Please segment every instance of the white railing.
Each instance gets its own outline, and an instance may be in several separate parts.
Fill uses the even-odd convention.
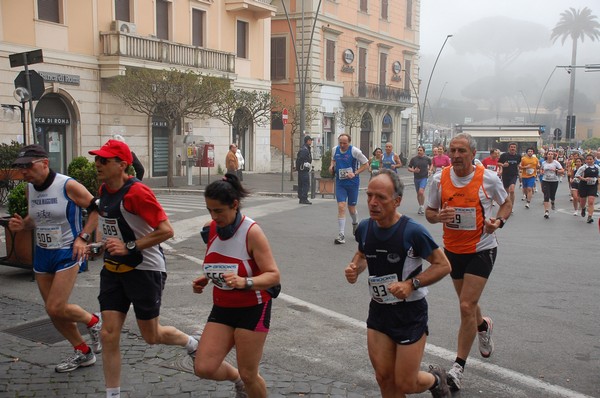
[[[209,70],[214,70],[231,73],[235,73],[235,55],[231,53],[197,47],[171,42],[150,37],[142,37],[121,32],[106,32],[101,34],[101,40],[104,56],[118,56],[169,64],[186,66]]]

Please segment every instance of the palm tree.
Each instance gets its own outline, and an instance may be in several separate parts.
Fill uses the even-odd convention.
[[[579,38],[583,42],[586,35],[593,41],[600,38],[600,23],[596,20],[597,18],[589,8],[585,7],[579,11],[572,8],[561,13],[561,17],[559,21],[552,31],[551,39],[554,43],[558,38],[562,38],[562,45],[569,36],[572,40],[572,45],[571,66],[575,66],[577,57],[577,46]],[[570,83],[568,109],[568,116],[573,116],[573,109],[575,86],[576,67],[570,70]],[[569,126],[567,125],[566,133],[567,137],[574,137],[570,135]]]

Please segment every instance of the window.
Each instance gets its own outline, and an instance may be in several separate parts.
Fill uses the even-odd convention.
[[[248,58],[247,42],[248,30],[248,23],[243,21],[237,21],[237,46],[236,53],[237,57],[242,58]]]
[[[388,6],[389,0],[381,0],[381,19],[384,20],[388,20]]]
[[[406,10],[407,14],[406,15],[406,26],[407,28],[411,28],[412,26],[412,12],[413,14],[412,0],[407,0],[407,6]]]
[[[192,9],[192,46],[203,47],[204,45],[204,34],[203,36],[205,20],[206,12],[198,9]]]
[[[404,89],[409,91],[410,93],[412,83],[410,75],[411,71],[411,61],[409,60],[405,60],[405,68],[404,70],[405,74]],[[415,86],[414,91],[416,91],[416,88]],[[417,95],[417,93],[416,92],[413,94]]]
[[[361,12],[367,13],[368,11],[368,0],[360,0],[360,8],[359,8]]]
[[[326,68],[326,80],[331,81],[335,81],[335,41],[331,40],[326,40],[326,54],[325,56],[326,60],[325,64]]]
[[[61,23],[61,19],[60,16],[61,12],[60,8],[61,4],[61,0],[37,0],[38,12],[38,19],[51,22]]]
[[[271,80],[282,80],[286,78],[286,37],[271,37]]]
[[[380,53],[379,78],[379,83],[382,87],[386,85],[387,75],[387,54],[385,53]]]
[[[164,40],[169,40],[169,2],[162,0],[156,0],[156,34],[157,38]]]
[[[115,0],[115,19],[118,20],[129,22],[131,22],[130,11],[130,0]]]

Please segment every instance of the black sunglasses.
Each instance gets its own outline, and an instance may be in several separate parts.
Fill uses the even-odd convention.
[[[114,159],[115,162],[119,162],[123,161],[121,159],[117,157],[111,158],[105,158],[97,155],[96,157],[95,155],[95,160],[96,162],[100,162],[102,165],[106,165],[109,161],[110,159]]]

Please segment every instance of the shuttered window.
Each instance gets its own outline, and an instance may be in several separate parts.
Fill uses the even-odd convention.
[[[115,0],[115,19],[118,20],[129,22],[131,22],[130,11],[130,0]]]
[[[248,23],[243,21],[237,21],[237,46],[236,53],[237,57],[244,58],[248,58],[247,40],[248,32]]]
[[[335,41],[331,40],[326,40],[326,80],[331,81],[335,81]]]
[[[192,16],[192,45],[199,47],[204,47],[204,36],[203,34],[204,30],[205,12],[197,9],[193,9]]]
[[[282,80],[286,78],[286,37],[272,37],[271,40],[271,80]]]
[[[388,19],[388,0],[381,0],[381,19],[387,21]]]
[[[37,0],[38,12],[38,19],[51,22],[61,23],[60,12],[60,0]]]

